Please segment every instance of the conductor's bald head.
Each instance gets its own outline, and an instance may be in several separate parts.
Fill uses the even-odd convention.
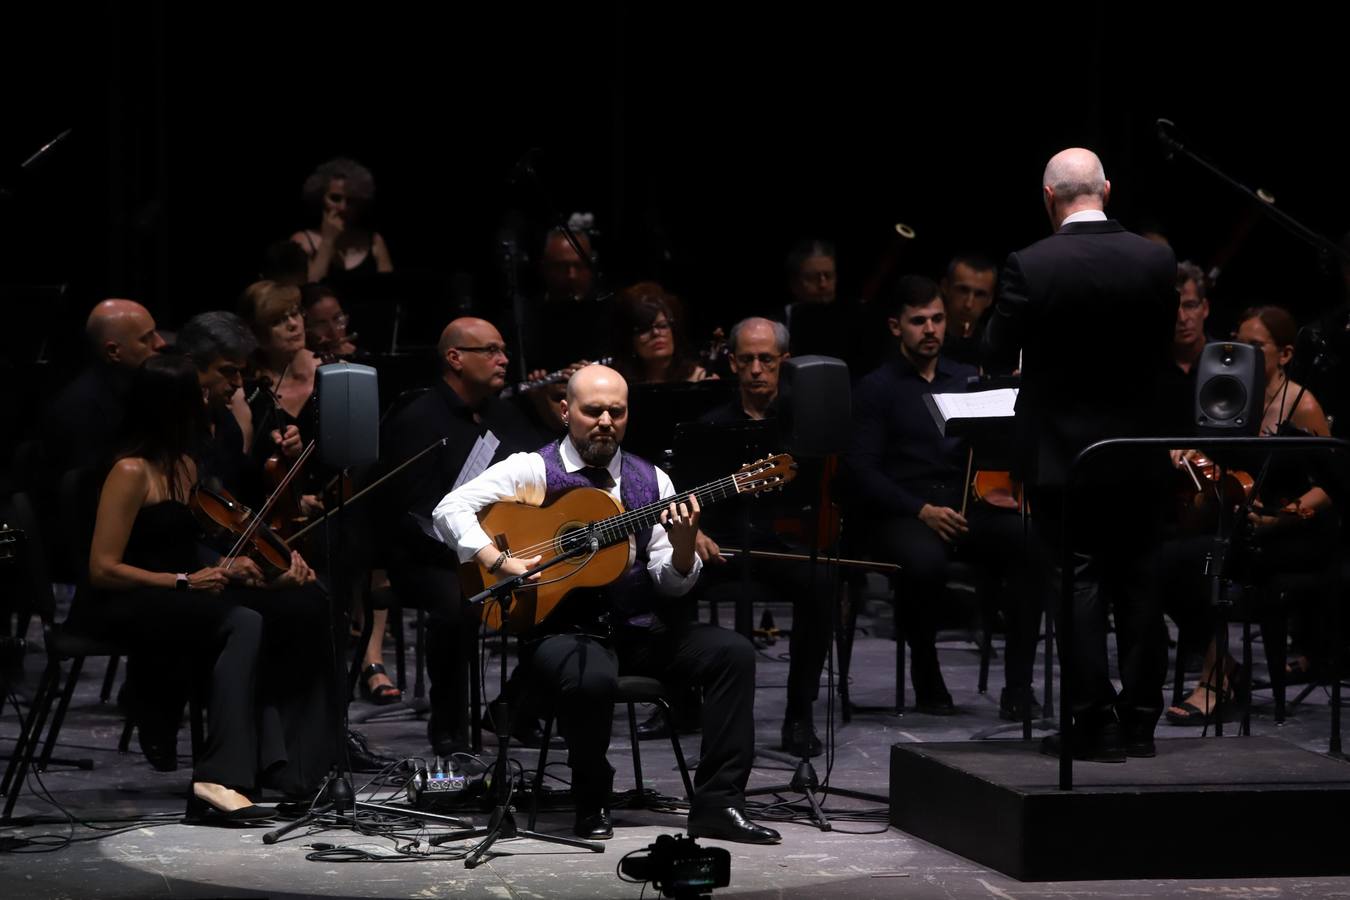
[[[568,382],[567,395],[562,404],[562,414],[569,433],[569,438],[587,465],[606,466],[613,457],[626,432],[628,405],[628,386],[622,375],[613,369],[600,365],[588,365],[576,371]]]
[[[97,358],[110,364],[134,368],[139,367],[144,360],[156,354],[166,345],[156,329],[156,323],[146,308],[135,301],[124,299],[109,299],[95,305],[86,322],[86,335]]]
[[[1104,210],[1109,199],[1110,182],[1106,179],[1101,161],[1095,153],[1083,148],[1069,148],[1056,154],[1048,162],[1042,178],[1043,199],[1053,227],[1058,230],[1064,218],[1073,213],[1084,210]]]

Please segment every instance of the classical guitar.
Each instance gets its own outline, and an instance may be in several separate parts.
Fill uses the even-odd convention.
[[[673,502],[685,502],[690,495],[696,496],[701,507],[732,496],[758,493],[783,487],[795,477],[795,463],[789,455],[779,454],[747,465],[727,477],[628,512],[621,503],[599,488],[579,488],[570,490],[543,508],[514,502],[496,502],[479,513],[483,529],[500,549],[522,559],[542,555],[542,562],[576,552],[578,548],[593,547],[543,572],[540,583],[526,590],[516,590],[507,617],[507,629],[513,632],[524,631],[544,621],[572,589],[603,587],[618,579],[629,568],[635,549],[634,534],[659,525],[661,513]],[[495,580],[482,565],[473,560],[461,567],[461,579],[466,596],[475,594]],[[483,620],[493,629],[502,627],[502,606],[491,601],[484,606]]]

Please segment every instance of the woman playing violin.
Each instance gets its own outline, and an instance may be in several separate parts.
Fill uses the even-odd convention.
[[[1261,581],[1281,572],[1315,571],[1334,546],[1337,528],[1328,494],[1301,467],[1289,465],[1291,458],[1275,458],[1260,486],[1260,496],[1254,499],[1247,517],[1251,546],[1260,548],[1260,554],[1252,554],[1251,577]],[[1260,435],[1266,437],[1279,435],[1282,424],[1317,437],[1330,434],[1329,422],[1316,398],[1287,375],[1293,356],[1298,324],[1281,306],[1250,307],[1241,314],[1235,339],[1260,349],[1264,362],[1265,389]],[[1210,722],[1215,693],[1222,691],[1226,701],[1235,696],[1235,683],[1246,677],[1231,658],[1225,660],[1225,674],[1220,684],[1214,681],[1216,647],[1212,640],[1208,645],[1199,685],[1181,705],[1167,709],[1167,720],[1175,725]],[[1179,466],[1195,456],[1194,450],[1173,454]]]
[[[245,793],[263,781],[298,798],[313,791],[334,760],[333,693],[326,634],[326,603],[302,557],[292,551],[289,568],[268,584],[257,565],[243,557],[228,561],[212,556],[206,565],[190,503],[198,475],[195,452],[206,430],[205,407],[195,365],[183,357],[163,356],[150,359],[135,373],[129,399],[128,444],[107,476],[100,495],[89,559],[90,584],[97,592],[79,612],[84,627],[159,660],[189,667],[188,675],[205,675],[210,729],[195,766],[187,810],[189,821],[202,824],[235,824],[271,815],[252,805]]]

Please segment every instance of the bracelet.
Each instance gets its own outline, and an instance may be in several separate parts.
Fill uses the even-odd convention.
[[[488,574],[495,574],[502,566],[509,555],[507,552],[503,551],[492,565],[487,570]]]

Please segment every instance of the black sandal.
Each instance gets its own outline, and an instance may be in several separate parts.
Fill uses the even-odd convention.
[[[381,663],[372,663],[365,668],[362,673],[361,691],[363,698],[376,705],[389,705],[401,702],[402,698],[402,691],[394,684],[383,684],[372,687],[369,680],[378,675],[387,675],[385,668]]]

